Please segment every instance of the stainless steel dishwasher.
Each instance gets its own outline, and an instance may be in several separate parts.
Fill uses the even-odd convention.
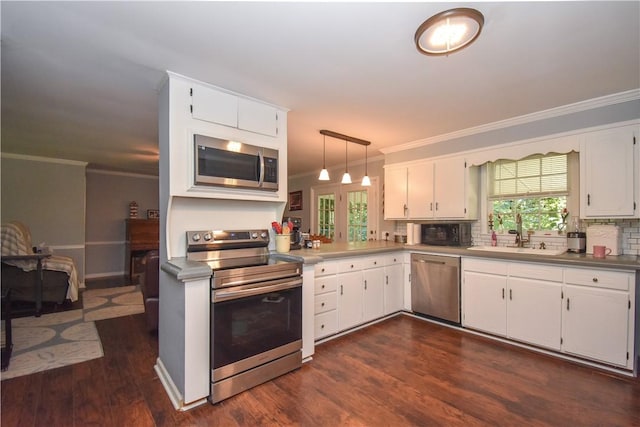
[[[412,312],[434,318],[444,320],[451,323],[460,324],[460,256],[441,256],[421,254],[411,254],[411,294]]]

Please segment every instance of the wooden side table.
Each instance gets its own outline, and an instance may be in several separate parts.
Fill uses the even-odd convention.
[[[47,252],[40,253],[36,253],[28,255],[6,255],[1,257],[1,261],[21,260],[22,261],[37,260],[37,276],[36,285],[34,289],[34,296],[36,308],[35,316],[40,318],[42,310],[43,277],[42,260],[52,256],[52,254]]]
[[[10,288],[3,288],[1,294],[1,313],[0,317],[2,324],[2,336],[0,336],[1,347],[0,350],[0,368],[3,372],[8,368],[13,346],[12,339],[12,335],[11,320],[12,316],[11,311]]]

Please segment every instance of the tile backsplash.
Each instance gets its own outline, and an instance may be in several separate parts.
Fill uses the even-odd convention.
[[[622,236],[622,253],[625,255],[636,255],[640,256],[640,219],[614,219],[594,220],[582,220],[583,227],[596,224],[614,224],[621,228]],[[565,235],[559,235],[553,232],[549,232],[544,234],[531,236],[532,243],[537,246],[544,241],[546,247],[550,249],[559,249],[566,248],[567,244]],[[491,245],[491,236],[487,233],[481,233],[480,221],[476,221],[472,223],[472,237],[474,246],[487,245]],[[498,246],[514,245],[515,237],[516,236],[506,233],[501,234],[497,234],[498,242]],[[401,221],[396,222],[395,234],[406,235],[406,226],[407,222]],[[393,235],[388,238],[393,239]]]

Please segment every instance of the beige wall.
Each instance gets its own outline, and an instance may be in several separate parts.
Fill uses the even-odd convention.
[[[84,284],[85,246],[85,173],[86,163],[26,156],[16,156],[3,153],[1,159],[1,216],[2,222],[14,220],[21,221],[29,227],[32,235],[32,245],[43,243],[52,248],[55,254],[69,256],[73,258],[77,268],[80,282]]]
[[[135,200],[138,204],[138,218],[146,218],[148,209],[158,209],[159,181],[157,176],[87,169],[86,180],[87,203],[86,210],[86,273],[89,278],[116,276],[121,276],[125,274],[125,221],[129,214],[129,203]]]

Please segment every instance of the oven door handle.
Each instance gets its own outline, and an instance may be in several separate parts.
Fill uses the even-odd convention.
[[[298,278],[292,281],[274,281],[277,283],[264,283],[257,287],[238,287],[216,290],[213,291],[213,303],[242,298],[252,296],[270,293],[298,287],[302,285],[302,278]]]
[[[226,287],[233,287],[258,283],[265,283],[265,281],[272,281],[275,279],[289,279],[292,277],[299,277],[300,273],[298,268],[294,271],[289,271],[285,273],[281,272],[277,272],[272,274],[263,274],[258,276],[254,276],[246,278],[241,277],[236,279],[232,278],[227,282],[225,277],[219,280],[216,280],[215,273],[213,278],[216,287],[223,285]]]

